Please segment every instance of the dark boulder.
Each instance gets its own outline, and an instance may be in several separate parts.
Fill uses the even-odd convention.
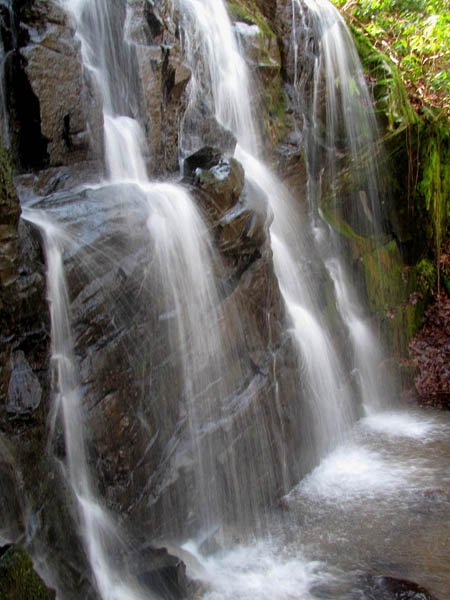
[[[366,576],[364,590],[360,595],[354,596],[355,600],[438,600],[436,597],[423,587],[411,581],[384,576]]]

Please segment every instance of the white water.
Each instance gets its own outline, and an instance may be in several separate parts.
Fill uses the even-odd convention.
[[[370,96],[364,78],[360,62],[348,28],[336,8],[327,0],[305,0],[304,4],[308,10],[307,16],[301,0],[292,0],[293,15],[292,24],[294,43],[303,36],[304,42],[301,54],[306,55],[313,39],[318,49],[312,73],[313,89],[310,98],[304,87],[307,78],[300,73],[301,69],[297,62],[299,52],[295,52],[295,86],[299,108],[303,112],[305,145],[309,173],[308,198],[315,226],[315,241],[335,288],[337,307],[348,330],[354,365],[353,375],[357,382],[364,413],[371,414],[393,403],[389,374],[382,368],[382,354],[379,342],[374,335],[350,282],[340,255],[340,246],[336,233],[321,220],[322,175],[317,174],[325,168],[325,179],[332,183],[328,192],[332,199],[327,201],[327,208],[339,222],[341,205],[344,201],[348,214],[347,219],[359,233],[360,226],[369,237],[379,238],[381,231],[380,221],[381,191],[377,155],[378,130]],[[337,176],[341,167],[339,160],[346,155],[355,179],[356,192],[338,192]],[[303,32],[297,32],[297,14]],[[326,148],[326,160],[322,157]]]
[[[302,267],[305,263],[305,251],[307,244],[304,224],[299,217],[295,202],[283,185],[258,158],[258,145],[251,104],[251,81],[244,58],[240,54],[229,18],[221,0],[178,0],[182,13],[188,63],[194,74],[190,92],[190,102],[195,102],[201,94],[207,95],[207,90],[212,90],[211,99],[213,111],[218,122],[235,135],[238,143],[235,155],[244,167],[247,180],[266,197],[273,215],[273,221],[270,230],[275,270],[292,326],[292,333],[299,352],[299,366],[306,390],[306,401],[310,403],[313,416],[311,441],[316,459],[341,440],[353,420],[351,394],[343,379],[343,370],[327,334],[325,326],[314,306],[314,281]]]
[[[434,591],[440,599],[447,598],[450,591],[447,563],[447,555],[450,544],[450,505],[448,497],[450,486],[450,471],[448,466],[449,420],[447,415],[418,412],[386,412],[364,419],[350,431],[348,441],[334,450],[286,497],[283,513],[274,516],[266,540],[246,539],[212,556],[204,556],[193,541],[185,544],[183,557],[188,567],[189,574],[205,586],[204,599],[275,600],[320,600],[327,597],[336,600],[372,597],[369,592],[363,592],[363,584],[359,577],[367,573],[386,575],[415,580]]]
[[[361,308],[355,297],[350,285],[346,279],[341,262],[337,257],[324,262],[334,284],[337,304],[339,311],[348,330],[353,350],[353,376],[357,382],[364,412],[367,416],[385,407],[389,402],[389,375],[382,365],[382,355],[378,341],[373,334],[364,317],[361,313]]]

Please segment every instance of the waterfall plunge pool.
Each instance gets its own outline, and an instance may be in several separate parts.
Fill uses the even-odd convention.
[[[243,539],[237,534],[234,547],[204,556],[192,539],[182,546],[181,554],[188,567],[188,574],[201,583],[203,600],[259,600],[280,599],[317,600],[390,599],[404,596],[383,595],[382,589],[368,589],[381,576],[410,580],[422,585],[442,600],[450,597],[450,577],[448,566],[450,547],[450,470],[448,462],[450,447],[450,418],[449,414],[424,411],[388,411],[360,420],[350,433],[346,442],[333,451],[284,498],[279,511],[272,516],[265,539]],[[419,595],[404,598],[426,598]]]

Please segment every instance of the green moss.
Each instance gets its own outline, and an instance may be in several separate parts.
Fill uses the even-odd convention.
[[[276,36],[267,23],[264,17],[256,4],[253,0],[233,0],[227,3],[227,8],[230,18],[234,22],[238,21],[246,23],[250,25],[257,25],[262,36],[275,39]]]
[[[285,106],[285,97],[284,93],[281,89],[281,83],[278,76],[272,83],[271,87],[265,89],[263,94],[262,103],[262,112],[264,128],[271,143],[272,147],[279,143],[285,134],[289,127],[287,120]]]
[[[44,583],[34,570],[31,558],[27,552],[20,548],[12,547],[0,558],[0,598],[3,600],[53,600],[55,597],[55,593],[47,589]]]
[[[398,306],[392,313],[383,323],[383,328],[393,356],[399,358],[408,354],[408,345],[421,326],[423,321],[425,306],[424,300],[419,300],[415,303],[409,303]]]
[[[434,264],[430,260],[426,259],[422,259],[416,267],[416,271],[418,278],[418,287],[423,295],[427,294],[431,292],[435,287],[437,283],[437,270]]]
[[[433,224],[433,231],[435,239],[434,248],[438,249],[447,231],[450,215],[450,138],[439,122],[429,125],[427,135],[422,146],[420,154],[423,166],[421,179],[417,187],[424,199],[426,209],[429,213]]]
[[[363,262],[364,275],[366,287],[370,307],[373,311],[385,316],[389,309],[401,303],[405,298],[405,279],[403,271],[403,263],[397,245],[394,240],[386,245],[364,254],[362,264]]]

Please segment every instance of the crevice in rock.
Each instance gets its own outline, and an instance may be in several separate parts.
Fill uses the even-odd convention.
[[[6,98],[10,119],[11,138],[13,142],[11,148],[13,160],[17,169],[23,171],[46,168],[49,162],[47,147],[48,142],[42,134],[41,129],[40,107],[38,99],[34,93],[24,71],[24,58],[17,52],[11,52],[5,64],[5,75],[7,86]]]

